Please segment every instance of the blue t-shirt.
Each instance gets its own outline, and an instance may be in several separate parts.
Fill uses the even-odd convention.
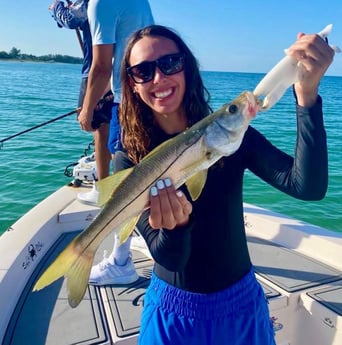
[[[154,23],[153,17],[148,0],[93,0],[89,2],[88,11],[88,16],[93,43],[93,45],[110,44],[115,45],[115,49],[112,76],[112,90],[114,94],[114,101],[120,103],[121,96],[120,75],[120,67],[123,56],[126,43],[131,34],[137,30]]]

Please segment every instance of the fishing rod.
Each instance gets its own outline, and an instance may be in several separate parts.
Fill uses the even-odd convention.
[[[78,111],[82,108],[77,108],[65,114],[59,116],[37,125],[33,127],[27,129],[15,134],[9,136],[5,138],[0,140],[0,150],[2,149],[3,145],[4,142],[14,138],[31,131],[35,129],[39,128],[48,124],[56,121],[65,117],[78,113]]]
[[[80,30],[79,28],[74,29],[76,30],[76,35],[81,49],[83,56],[84,54],[84,48],[82,39],[81,35]]]

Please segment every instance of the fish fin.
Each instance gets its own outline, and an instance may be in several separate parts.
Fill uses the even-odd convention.
[[[207,169],[198,172],[189,178],[185,183],[187,187],[193,201],[197,200],[201,193],[203,189],[206,182],[207,176]]]
[[[140,213],[139,215],[132,218],[127,221],[121,228],[118,234],[119,240],[119,244],[121,244],[125,242],[134,230],[135,227],[140,217]]]
[[[44,288],[63,276],[67,277],[67,286],[69,302],[70,306],[74,308],[80,303],[85,293],[88,283],[90,273],[95,253],[95,251],[89,249],[86,253],[81,253],[77,250],[78,246],[75,238],[59,255],[42,274],[34,286],[32,291],[38,291]]]
[[[122,181],[132,172],[133,168],[134,167],[126,169],[117,172],[114,174],[107,177],[96,182],[96,186],[99,193],[98,206],[102,207],[110,198],[115,190]]]
[[[69,305],[73,308],[77,307],[82,300],[86,292],[87,287],[95,253],[88,251],[86,254],[79,257],[68,272],[66,276],[67,280],[67,284],[68,298]]]

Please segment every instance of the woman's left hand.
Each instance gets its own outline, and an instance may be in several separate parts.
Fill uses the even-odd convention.
[[[318,87],[321,79],[333,60],[335,51],[328,45],[326,41],[316,34],[309,34],[299,33],[297,37],[297,41],[287,50],[287,54],[297,60],[301,63],[301,71],[300,80],[295,84],[295,88],[298,104],[305,107],[311,107],[316,101],[318,93]]]
[[[180,190],[176,190],[170,179],[166,178],[165,180],[159,180],[155,186],[151,187],[150,200],[150,211],[149,222],[152,228],[157,229],[161,228],[171,230],[178,226],[186,225],[192,212],[192,204]]]

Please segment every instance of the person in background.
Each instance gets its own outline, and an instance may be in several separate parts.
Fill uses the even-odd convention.
[[[276,147],[254,128],[249,126],[239,149],[232,156],[224,157],[209,169],[206,183],[200,197],[192,202],[185,184],[177,191],[169,177],[159,181],[150,189],[149,208],[143,214],[136,226],[145,240],[155,262],[150,284],[145,295],[138,344],[143,345],[200,345],[215,344],[254,345],[275,345],[274,333],[263,289],[256,279],[248,250],[244,226],[243,205],[243,176],[246,168],[274,187],[296,198],[307,200],[321,200],[327,191],[328,172],[326,135],[323,122],[322,100],[318,93],[320,80],[333,60],[334,52],[318,35],[301,33],[286,53],[303,64],[303,78],[294,85],[297,120],[297,135],[294,156],[288,155]],[[122,101],[119,115],[122,134],[122,142],[125,152],[118,153],[115,158],[116,169],[121,170],[139,163],[153,148],[180,133],[209,114],[208,95],[201,78],[197,61],[188,47],[176,32],[163,26],[152,25],[134,33],[128,42],[122,66]]]
[[[91,0],[88,5],[88,17],[93,46],[92,50],[93,58],[89,74],[87,87],[82,109],[78,118],[81,128],[86,131],[92,131],[91,118],[97,101],[105,91],[107,85],[111,80],[111,88],[114,94],[114,102],[108,140],[108,149],[112,155],[122,148],[120,138],[120,128],[117,114],[121,97],[120,70],[122,58],[126,43],[130,35],[135,31],[154,22],[152,12],[148,0]],[[130,253],[131,236],[124,244],[119,246],[117,237],[115,235],[112,253],[108,257],[105,251],[103,261],[92,267],[88,283],[98,285],[132,283],[138,278]],[[109,154],[103,159],[103,170],[108,169],[111,158]],[[107,170],[99,179],[108,176]]]
[[[49,7],[52,16],[56,21],[59,27],[64,27],[70,29],[78,29],[82,31],[82,49],[84,56],[82,70],[82,77],[79,94],[78,106],[82,107],[87,85],[90,68],[92,61],[92,41],[87,13],[88,0],[76,0],[72,5],[70,2],[66,5],[61,1],[56,0]],[[105,96],[97,103],[95,108],[91,114],[91,124],[92,130],[95,130],[94,134],[95,144],[95,156],[97,167],[97,172],[99,179],[107,176],[107,169],[100,169],[105,165],[109,167],[106,152],[110,158],[107,147],[109,122],[112,116],[113,99],[113,95],[110,89],[110,83],[108,83],[109,87],[105,88]],[[111,267],[110,281],[104,283],[127,284],[139,279],[133,264],[129,258],[130,252],[130,248],[125,244],[116,251],[117,263]],[[88,192],[79,193],[77,197],[79,201],[87,204],[96,204],[98,194],[94,185],[92,191]],[[100,160],[105,156],[105,164],[101,164]],[[105,260],[100,267],[106,267],[107,260]],[[111,261],[114,263],[114,253]],[[120,147],[118,142],[116,147]],[[118,265],[122,262],[122,266]]]
[[[82,107],[85,95],[89,73],[92,62],[92,42],[89,24],[87,14],[88,0],[77,0],[73,3],[68,0],[66,5],[63,1],[55,0],[49,7],[50,13],[60,28],[66,28],[76,30],[83,54],[82,75],[78,101],[78,107]],[[97,103],[91,118],[91,126],[94,131],[95,147],[95,157],[98,168],[97,175],[101,178],[107,176],[108,172],[103,172],[101,160],[103,155],[106,157],[106,153],[108,153],[107,144],[107,135],[100,135],[108,130],[108,125],[112,115],[113,95],[110,89],[110,84],[108,84],[103,97]],[[93,202],[89,195],[93,196],[96,191],[92,193],[79,193],[79,199],[87,204]],[[80,37],[80,30],[82,33],[82,37]]]

